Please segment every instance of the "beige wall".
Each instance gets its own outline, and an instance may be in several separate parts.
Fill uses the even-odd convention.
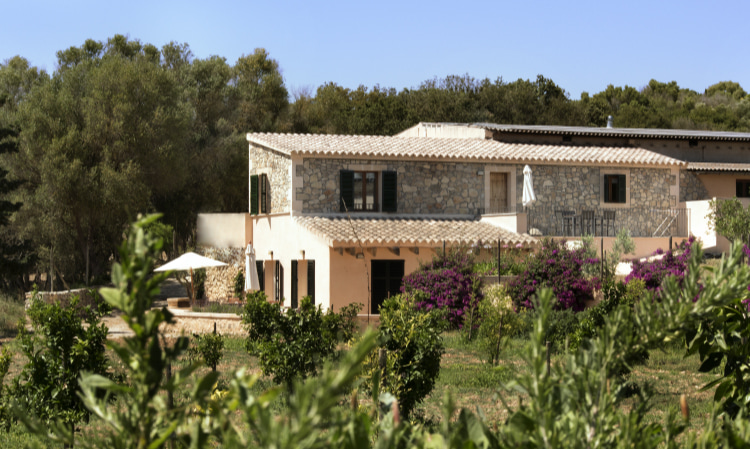
[[[351,303],[357,303],[364,304],[361,313],[368,314],[368,274],[371,268],[372,259],[383,260],[391,259],[404,260],[404,271],[406,275],[416,270],[419,266],[420,261],[428,261],[432,259],[435,253],[432,248],[420,247],[418,255],[406,248],[401,248],[398,256],[385,247],[375,248],[375,255],[372,254],[372,249],[364,249],[364,259],[358,259],[346,251],[340,254],[337,249],[330,249],[330,297],[333,310],[338,311],[341,307]]]
[[[245,247],[248,241],[252,239],[252,226],[249,214],[199,214],[197,218],[197,237],[199,245],[209,246],[221,248],[241,248]]]
[[[709,197],[722,198],[732,198],[736,196],[736,180],[741,179],[750,179],[750,173],[743,174],[733,173],[712,173],[710,174],[697,174],[698,178],[702,181],[708,192]]]
[[[395,137],[429,137],[452,138],[474,138],[483,139],[489,137],[486,131],[480,128],[471,128],[464,125],[455,125],[438,123],[432,124],[419,123],[419,124],[405,130],[395,135]]]
[[[667,250],[669,247],[669,237],[633,237],[636,248],[633,254],[623,255],[621,259],[626,260],[651,256],[657,249]],[[594,237],[594,246],[597,251],[597,255],[601,257],[601,248],[603,239],[603,248],[606,253],[611,251],[615,241],[616,237]],[[672,238],[673,248],[688,238],[677,237]],[[577,240],[569,238],[555,238],[555,240],[566,240],[570,242]]]
[[[508,214],[503,214],[483,215],[479,221],[489,223],[511,232],[520,233],[527,233],[527,213],[510,213]]]

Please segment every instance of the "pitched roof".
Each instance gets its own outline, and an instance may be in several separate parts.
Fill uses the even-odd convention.
[[[627,164],[636,165],[685,165],[682,161],[642,148],[569,145],[548,145],[508,143],[482,139],[370,136],[252,133],[247,135],[247,141],[289,155],[364,158],[413,158],[424,159],[530,163],[546,163]]]
[[[440,246],[444,241],[449,244],[473,244],[479,242],[496,242],[500,240],[503,244],[528,246],[536,244],[537,240],[526,234],[517,234],[488,223],[471,219],[359,218],[312,216],[301,216],[293,218],[295,222],[326,241],[330,247],[359,245],[396,246]]]
[[[719,131],[667,129],[627,128],[608,128],[538,125],[518,125],[483,123],[464,124],[464,126],[481,128],[488,130],[510,133],[562,135],[597,136],[633,138],[668,139],[691,139],[717,141],[739,141],[750,142],[750,133]],[[460,126],[462,124],[450,124]]]
[[[693,171],[703,171],[714,172],[718,171],[741,172],[746,172],[750,171],[750,164],[746,163],[729,163],[707,162],[689,162],[687,165],[687,169]]]

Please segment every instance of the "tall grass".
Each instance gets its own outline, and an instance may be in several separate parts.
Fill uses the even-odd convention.
[[[17,332],[17,322],[25,317],[25,310],[23,301],[19,298],[14,298],[11,294],[4,292],[0,292],[0,338],[11,338],[15,336]]]

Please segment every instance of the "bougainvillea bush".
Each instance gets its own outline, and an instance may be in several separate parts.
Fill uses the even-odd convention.
[[[656,295],[660,294],[663,280],[670,276],[676,276],[680,285],[684,278],[693,249],[693,245],[696,237],[692,236],[687,240],[679,244],[677,250],[664,252],[661,248],[654,252],[652,256],[663,256],[659,258],[653,258],[649,261],[634,261],[632,265],[632,271],[625,279],[625,284],[629,283],[633,279],[639,279],[643,281],[647,290],[651,291]]]
[[[599,279],[595,277],[587,277],[584,273],[584,268],[591,264],[599,264],[599,259],[587,257],[585,248],[571,249],[567,248],[564,241],[555,241],[551,239],[543,239],[540,251],[528,259],[527,269],[509,284],[508,290],[516,305],[516,309],[523,308],[533,309],[532,299],[538,289],[544,286],[551,288],[558,301],[554,304],[554,310],[565,310],[582,311],[586,302],[593,299],[593,290],[599,286]]]
[[[402,291],[408,293],[420,290],[428,295],[414,304],[418,310],[429,310],[438,309],[444,312],[447,320],[455,327],[460,327],[463,321],[463,317],[468,307],[482,298],[479,275],[472,272],[473,261],[471,256],[462,250],[452,250],[437,255],[432,261],[422,266],[404,278]]]

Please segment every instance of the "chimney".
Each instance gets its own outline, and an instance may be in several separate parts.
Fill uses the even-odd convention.
[[[613,118],[610,114],[607,119],[607,123],[606,127],[609,129],[612,129],[613,127]]]

